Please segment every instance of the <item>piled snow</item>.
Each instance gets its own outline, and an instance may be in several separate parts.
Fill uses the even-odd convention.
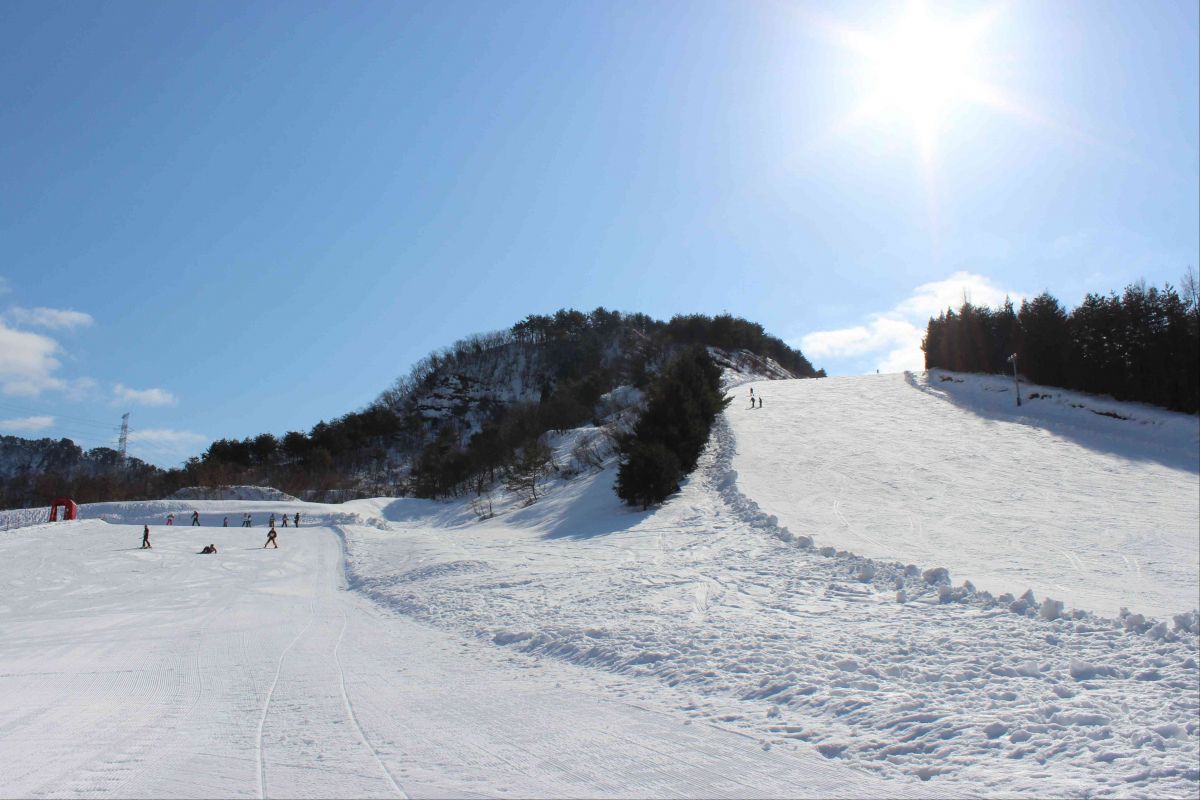
[[[240,485],[242,486],[199,487],[185,487],[178,490],[171,495],[171,499],[194,500],[198,499],[209,500],[252,500],[295,501],[296,498],[272,487]]]

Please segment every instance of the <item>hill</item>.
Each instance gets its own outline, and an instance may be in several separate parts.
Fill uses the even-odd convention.
[[[803,355],[754,323],[731,316],[679,315],[664,323],[639,313],[625,314],[600,308],[588,313],[563,309],[552,315],[531,315],[504,331],[471,336],[423,359],[365,408],[313,426],[310,431],[219,440],[179,469],[159,470],[140,463],[123,472],[118,462],[99,473],[65,465],[52,448],[24,447],[49,454],[23,473],[0,450],[0,495],[9,507],[42,505],[58,494],[68,493],[83,501],[162,498],[186,487],[270,486],[304,499],[330,501],[381,495],[443,497],[481,490],[505,478],[547,433],[585,426],[596,428],[592,449],[604,450],[637,412],[645,386],[683,347],[702,344],[722,368],[741,375],[773,379],[823,376]]]

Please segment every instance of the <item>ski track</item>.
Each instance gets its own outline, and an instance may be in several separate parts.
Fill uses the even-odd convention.
[[[581,540],[547,539],[499,520],[455,526],[451,548],[436,520],[406,520],[394,534],[347,526],[351,583],[377,601],[435,625],[524,653],[585,666],[628,680],[613,690],[642,704],[679,709],[710,724],[743,731],[769,747],[812,746],[827,757],[895,779],[918,778],[958,794],[1193,797],[1200,783],[1196,728],[1200,727],[1200,685],[1195,634],[1180,630],[1162,639],[1143,634],[1152,624],[1077,611],[1040,619],[1041,597],[1016,614],[1005,600],[923,576],[900,563],[867,559],[829,547],[837,530],[855,531],[854,521],[845,518],[821,530],[791,529],[748,496],[735,465],[762,452],[761,442],[780,438],[776,429],[749,437],[755,446],[740,444],[734,433],[739,409],[717,424],[712,443],[682,493],[654,515]],[[790,488],[790,509],[807,493],[831,497],[835,510],[855,485],[857,509],[871,504],[875,491],[919,491],[890,478],[856,477],[839,469],[831,496],[821,482]],[[1054,544],[1043,551],[1062,551],[1053,568],[1077,573],[1095,567],[1075,550]],[[783,414],[780,384],[758,384]],[[1020,542],[1014,550],[1036,569],[1041,555]],[[906,531],[920,530],[909,505],[898,518]],[[964,524],[979,510],[959,505],[952,515]],[[896,537],[868,536],[862,541],[896,544]],[[593,478],[598,487],[611,482],[611,473]],[[581,503],[593,490],[573,487]],[[404,569],[419,559],[421,570]]]
[[[1196,473],[1163,436],[1188,443],[1188,422],[1146,412],[1136,434],[1163,439],[1143,453],[1127,427],[1050,407],[1053,431],[988,402],[988,378],[932,385],[925,377],[875,376],[860,379],[755,383],[766,409],[730,408],[683,490],[655,513],[626,512],[612,500],[612,470],[555,483],[534,507],[499,502],[500,517],[477,521],[464,504],[378,499],[333,506],[285,501],[165,501],[84,507],[93,520],[8,531],[0,546],[0,795],[29,797],[699,797],[946,796],[1195,797],[1200,786],[1200,675],[1196,617],[1162,613],[1196,597]],[[280,531],[280,551],[261,551],[261,530],[203,528],[222,553],[201,558],[189,527],[155,528],[155,550],[139,552],[140,524],[194,507],[207,516],[301,510],[310,526]],[[1114,610],[1122,602],[1163,617],[1164,624]],[[1047,592],[1069,603],[1062,613],[1042,601]],[[1035,587],[1032,600],[998,596]],[[953,581],[923,568],[949,566]]]
[[[1,541],[0,579],[11,602],[0,623],[0,797],[630,797],[827,796],[845,788],[858,796],[916,796],[907,783],[882,782],[810,753],[766,752],[752,739],[658,710],[653,713],[630,706],[589,670],[533,658],[417,624],[345,590],[339,533],[323,527],[280,533],[281,550],[261,550],[259,535],[238,529],[163,532],[151,552],[126,547],[141,528],[86,521],[77,525],[27,530]],[[216,557],[195,555],[202,538],[220,548]],[[41,559],[52,544],[57,558]]]

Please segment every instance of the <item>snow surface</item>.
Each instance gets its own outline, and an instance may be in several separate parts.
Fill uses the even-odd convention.
[[[841,452],[855,509],[889,508],[890,488],[862,469],[864,443],[876,440],[880,454],[922,438],[884,433],[918,420],[992,431],[988,458],[1025,451],[1021,436],[1059,423],[1009,419],[975,406],[990,378],[959,395],[916,377],[755,383],[765,408],[730,407],[683,491],[655,512],[632,511],[615,503],[612,467],[548,481],[536,505],[497,491],[490,519],[480,519],[470,504],[382,498],[331,505],[298,502],[180,500],[83,506],[85,521],[29,527],[0,535],[0,796],[948,796],[1195,797],[1200,789],[1200,618],[1088,612],[1067,593],[999,597],[961,584],[964,559],[979,539],[973,494],[957,505],[960,527],[929,560],[845,553],[840,524],[798,525],[826,478],[762,492],[812,456],[798,430],[814,417],[811,393],[839,393],[812,435],[874,415],[853,449],[826,448],[826,467]],[[1075,453],[1107,418],[1087,412],[1081,431],[1044,433],[1050,459],[1071,459],[1039,504],[1068,508],[1076,521],[1106,469],[1139,486],[1144,517],[1196,501],[1195,475],[1154,437],[1149,423],[1105,450]],[[922,498],[968,490],[971,452],[930,434]],[[305,527],[280,531],[281,550],[262,551],[265,514],[298,511]],[[1007,561],[1017,575],[1039,575],[1047,552],[1041,534]],[[1141,581],[1128,580],[1124,603],[1171,592],[1150,585],[1173,572],[1149,573],[1143,561]],[[582,430],[555,439],[559,464],[594,431]],[[169,510],[183,523],[194,506],[207,527],[160,526]],[[208,527],[252,510],[256,529]],[[154,550],[137,550],[142,521],[154,522]],[[218,556],[194,555],[208,541],[218,544]],[[1020,594],[1028,581],[993,589]],[[1144,412],[1116,403],[1123,417]],[[912,529],[892,525],[891,540]]]
[[[983,590],[1053,596],[1071,606],[1115,617],[1121,607],[1163,618],[1197,608],[1200,567],[1200,423],[1197,417],[1038,386],[1023,385],[1024,405],[1015,407],[1011,378],[933,372],[929,375],[875,375],[841,379],[750,383],[764,399],[763,409],[748,410],[749,387],[742,387],[728,416],[739,445],[734,464],[740,489],[794,533],[811,535],[818,545],[930,567],[945,566],[957,583],[966,578]]]
[[[0,609],[0,765],[0,796],[175,797],[478,797],[880,796],[916,794],[806,752],[765,749],[753,738],[624,701],[607,678],[566,664],[541,662],[431,628],[375,605],[343,587],[341,538],[329,528],[280,529],[280,550],[262,550],[263,530],[182,527],[155,529],[153,550],[139,550],[140,527],[85,521],[24,529],[3,539],[5,596]],[[196,555],[201,543],[216,543],[217,556]]]

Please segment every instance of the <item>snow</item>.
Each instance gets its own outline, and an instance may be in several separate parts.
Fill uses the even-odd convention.
[[[747,736],[620,701],[605,678],[565,664],[540,662],[433,629],[343,590],[341,539],[327,527],[280,530],[280,550],[262,550],[263,532],[234,528],[157,528],[151,550],[140,550],[140,527],[86,521],[25,529],[5,538],[0,690],[0,796],[173,797],[177,796],[414,797],[826,796],[845,790],[859,796],[891,796],[897,788],[811,754],[769,750]],[[196,556],[199,545],[212,541],[218,556]]]
[[[1200,786],[1200,619],[1195,612],[1196,471],[1186,463],[1190,418],[1122,404],[1104,405],[1126,421],[1063,404],[1024,407],[1020,416],[987,406],[993,378],[883,377],[755,383],[765,407],[751,411],[736,401],[720,421],[697,471],[666,505],[649,513],[620,506],[611,492],[614,470],[575,461],[573,480],[549,479],[535,505],[497,490],[491,518],[482,519],[469,503],[380,498],[330,505],[292,501],[175,500],[83,506],[84,521],[27,527],[0,536],[0,796],[1062,796],[1195,797]],[[1007,530],[988,503],[998,498],[977,458],[1015,482],[1026,506]],[[1142,568],[1108,582],[1088,573],[1116,544]],[[279,531],[281,550],[262,550],[265,515],[298,512],[303,527]],[[586,428],[552,438],[560,466],[596,431]],[[1105,491],[1133,504],[1129,515],[1095,527]],[[1082,562],[1072,574],[1045,556],[1069,543]],[[206,527],[161,526],[168,511],[184,524],[194,506]],[[244,511],[254,512],[257,529],[215,527],[226,514],[235,526]],[[153,523],[154,550],[137,550],[142,522]],[[912,513],[930,534],[915,538],[901,511]],[[194,555],[208,541],[218,544],[217,556]]]
[[[828,380],[751,383],[764,400],[764,409],[748,410],[748,387],[742,387],[728,417],[740,446],[733,465],[742,491],[794,533],[812,536],[818,546],[830,546],[866,556],[947,568],[952,578],[995,593],[1033,591],[1037,597],[1050,596],[1071,606],[1114,617],[1123,606],[1161,619],[1196,609],[1200,551],[1200,421],[1195,417],[1033,385],[1023,385],[1024,404],[1016,408],[1011,379],[934,372],[929,375],[884,375]]]

